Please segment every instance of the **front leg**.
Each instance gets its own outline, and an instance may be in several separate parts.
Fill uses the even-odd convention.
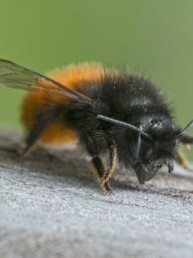
[[[179,165],[186,170],[193,171],[192,167],[191,169],[190,167],[188,163],[189,163],[187,159],[178,151],[177,150],[176,161],[178,164]],[[185,134],[184,134],[179,138],[179,142],[183,144],[184,145],[189,149],[190,149],[192,144],[193,144],[193,137]]]
[[[193,169],[189,166],[189,162],[188,161],[182,154],[183,153],[177,152],[176,157],[176,163],[184,169],[189,171],[193,172]]]
[[[95,175],[99,183],[100,187],[102,187],[106,193],[111,194],[112,192],[111,187],[110,189],[109,181],[114,170],[116,162],[117,151],[116,150],[116,145],[114,139],[112,135],[107,134],[106,133],[105,138],[107,142],[108,149],[108,153],[106,154],[110,157],[105,156],[105,160],[107,164],[105,165],[100,157],[100,154],[98,150],[98,145],[90,135],[87,135],[85,139],[86,146],[89,153],[92,157],[92,168]]]

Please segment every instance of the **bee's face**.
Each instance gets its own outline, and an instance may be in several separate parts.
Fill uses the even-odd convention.
[[[176,129],[171,123],[167,123],[164,127],[161,123],[161,127],[157,127],[150,125],[148,129],[148,133],[152,136],[153,142],[147,141],[146,139],[142,139],[140,149],[137,160],[133,164],[135,171],[140,183],[144,183],[146,181],[150,180],[156,173],[159,169],[165,166],[167,167],[170,173],[173,169],[173,160],[175,159],[176,151]]]
[[[155,145],[149,146],[149,149],[146,144],[146,146],[142,146],[139,159],[133,166],[135,170],[137,176],[140,183],[143,183],[153,178],[153,177],[158,171],[160,169],[165,166],[168,168],[168,172],[171,172],[173,169],[173,161],[175,154],[176,141],[170,141],[170,142],[163,144],[165,143]]]

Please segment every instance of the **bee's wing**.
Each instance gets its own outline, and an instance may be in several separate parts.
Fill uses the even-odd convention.
[[[69,88],[66,86],[52,79],[29,69],[23,67],[10,61],[2,59],[0,59],[0,83],[1,83],[9,87],[18,88],[28,90],[36,90],[40,89],[44,90],[49,93],[53,94],[64,95],[75,100],[79,102],[88,103],[86,104],[92,105],[92,100],[86,96]],[[54,87],[49,87],[48,84],[54,85],[52,86]]]

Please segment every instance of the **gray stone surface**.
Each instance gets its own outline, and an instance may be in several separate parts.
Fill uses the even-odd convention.
[[[86,156],[81,156],[78,150],[50,151],[38,150],[29,157],[23,160],[19,154],[22,140],[19,135],[7,132],[1,130],[0,137],[0,258],[41,257],[128,257],[193,257],[193,174],[176,168],[173,174],[161,172],[153,179],[144,185],[139,185],[134,175],[117,168],[111,183],[115,194],[111,196],[104,195],[97,185],[93,176],[90,172]]]

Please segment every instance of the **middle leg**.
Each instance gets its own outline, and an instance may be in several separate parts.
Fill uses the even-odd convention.
[[[85,140],[87,149],[92,158],[92,163],[91,161],[92,169],[99,183],[100,187],[102,187],[106,193],[110,194],[112,191],[110,187],[109,182],[111,176],[114,170],[116,162],[116,147],[114,139],[111,135],[106,135],[107,139],[108,153],[106,154],[104,158],[106,162],[104,163],[102,159],[98,150],[98,145],[90,135],[87,135]]]

